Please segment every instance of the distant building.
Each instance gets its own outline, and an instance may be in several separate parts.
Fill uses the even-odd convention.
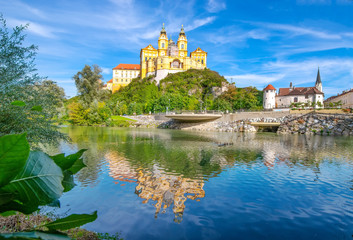
[[[164,78],[170,73],[175,73],[185,71],[192,68],[197,69],[204,69],[207,65],[207,53],[200,48],[198,48],[194,51],[190,53],[190,57],[187,56],[187,46],[188,42],[186,36],[183,26],[182,26],[177,43],[175,43],[172,39],[168,39],[166,31],[163,25],[158,41],[158,49],[155,49],[151,44],[141,50],[140,55],[140,77],[143,78],[147,76],[155,76],[155,80],[159,83],[160,80]]]
[[[342,104],[341,107],[347,109],[345,108],[349,108],[353,109],[353,89],[348,90],[341,92],[343,93],[336,95],[338,96],[333,96],[325,100],[324,102],[325,106],[327,104],[340,102]]]
[[[264,109],[282,108],[286,108],[291,107],[291,103],[306,103],[311,104],[315,103],[317,105],[314,107],[323,107],[324,94],[322,91],[322,84],[319,69],[318,71],[315,86],[313,87],[294,87],[291,82],[289,88],[279,88],[278,94],[275,89],[270,83],[263,91],[263,105]]]
[[[113,69],[113,78],[108,81],[107,84],[106,89],[110,89],[113,93],[117,91],[122,87],[127,86],[132,80],[133,79],[139,77],[140,71],[140,65],[138,64],[120,64],[114,68]]]

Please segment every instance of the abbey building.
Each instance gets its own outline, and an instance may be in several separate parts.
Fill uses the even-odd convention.
[[[188,41],[183,26],[182,27],[177,42],[174,42],[171,37],[168,39],[166,30],[165,31],[164,23],[158,40],[158,49],[154,48],[151,44],[140,50],[140,64],[119,64],[117,67],[113,68],[113,78],[103,87],[112,91],[113,93],[126,86],[133,80],[131,79],[138,77],[142,79],[148,76],[153,76],[157,83],[164,78],[170,73],[175,73],[185,71],[191,69],[204,69],[207,65],[207,53],[200,48],[198,48],[188,56]]]
[[[140,55],[140,77],[143,78],[147,76],[155,76],[155,80],[159,83],[160,80],[164,78],[170,73],[175,73],[188,70],[189,69],[204,69],[207,65],[207,53],[200,48],[198,48],[194,51],[190,53],[190,57],[187,50],[188,44],[186,35],[183,26],[182,27],[176,44],[172,39],[167,37],[167,33],[163,24],[158,41],[158,49],[155,49],[151,44],[141,50]]]

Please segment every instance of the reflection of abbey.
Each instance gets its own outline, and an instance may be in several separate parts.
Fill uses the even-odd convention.
[[[182,27],[176,44],[172,39],[168,39],[166,31],[163,24],[158,41],[158,49],[155,49],[151,44],[141,50],[140,55],[140,74],[141,78],[148,76],[155,76],[155,80],[158,82],[165,77],[170,73],[174,73],[188,70],[193,68],[196,69],[205,69],[207,62],[207,53],[200,48],[198,48],[194,51],[190,53],[190,57],[186,56],[188,55],[187,49],[188,43],[185,32],[183,27]]]
[[[165,30],[164,23],[158,40],[158,49],[154,48],[151,44],[140,50],[140,64],[119,64],[117,67],[113,68],[113,78],[107,82],[105,88],[115,92],[119,90],[120,88],[129,84],[133,78],[140,77],[141,79],[147,76],[154,76],[154,77],[158,84],[160,80],[164,78],[170,73],[175,73],[185,71],[191,69],[204,69],[207,65],[207,53],[200,48],[198,48],[188,56],[187,46],[188,48],[188,41],[183,26],[182,27],[176,44],[171,38],[168,39],[166,30]]]

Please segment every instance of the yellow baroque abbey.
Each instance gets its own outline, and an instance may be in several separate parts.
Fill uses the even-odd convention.
[[[198,48],[194,51],[190,53],[190,57],[188,57],[187,47],[188,43],[183,26],[182,26],[177,43],[175,43],[172,39],[168,39],[164,24],[158,40],[158,49],[155,49],[151,44],[141,50],[140,55],[140,77],[143,78],[147,76],[155,76],[155,80],[159,83],[159,81],[168,75],[168,73],[175,73],[188,70],[189,69],[204,69],[207,65],[207,53],[200,48]]]

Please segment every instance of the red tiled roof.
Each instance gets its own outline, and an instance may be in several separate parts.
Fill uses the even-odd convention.
[[[323,94],[323,93],[319,91],[316,87],[297,87],[293,88],[280,88],[279,91],[278,96],[296,95],[316,94]]]
[[[113,83],[113,79],[111,79],[106,83]]]
[[[270,84],[263,90],[276,90],[276,88],[272,87],[274,86]]]
[[[134,70],[140,70],[140,64],[120,64],[114,68],[112,69],[115,70],[119,69]]]

